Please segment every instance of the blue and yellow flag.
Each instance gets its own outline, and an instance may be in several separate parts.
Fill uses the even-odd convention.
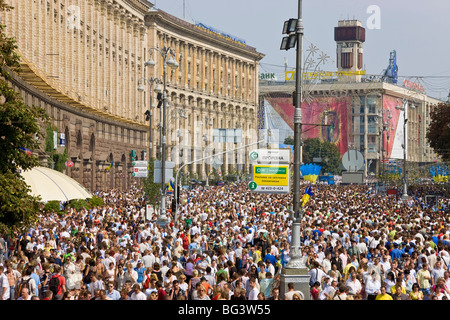
[[[175,189],[174,185],[173,180],[169,180],[169,182],[166,188],[167,192],[170,193],[174,192]]]
[[[301,203],[302,207],[308,202],[310,198],[313,194],[310,186],[307,186],[306,191],[305,189],[305,194],[303,196],[301,200]]]
[[[113,162],[114,164],[113,160],[105,170],[110,170],[113,166]]]
[[[314,164],[306,164],[301,166],[300,170],[304,180],[306,181],[310,181],[314,184],[319,176],[321,170],[321,166]]]

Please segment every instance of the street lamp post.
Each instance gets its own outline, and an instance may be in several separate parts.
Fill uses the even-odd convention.
[[[290,259],[282,273],[281,286],[280,292],[282,297],[287,290],[288,284],[293,283],[297,290],[302,292],[306,300],[310,299],[309,290],[309,276],[302,256],[300,239],[301,235],[301,228],[300,224],[303,217],[303,210],[300,204],[300,184],[301,148],[302,142],[301,138],[302,132],[302,117],[301,104],[303,99],[302,76],[303,72],[302,68],[303,54],[303,35],[304,31],[302,17],[302,0],[298,0],[298,19],[291,19],[285,22],[282,32],[289,35],[284,37],[280,49],[287,50],[294,47],[296,42],[297,49],[296,56],[296,90],[294,94],[294,103],[295,107],[294,120],[294,139],[293,190],[293,220],[289,255]]]
[[[148,160],[149,162],[152,157],[153,153],[153,123],[152,125],[153,119],[153,110],[155,106],[153,104],[153,85],[154,83],[158,84],[161,83],[161,80],[157,78],[151,77],[149,78],[142,78],[138,81],[140,82],[143,80],[147,81],[150,87],[149,96],[150,94],[150,110],[146,110],[144,114],[146,117],[146,121],[149,121],[149,148],[147,160]],[[142,92],[143,91],[145,90],[144,86],[141,84],[139,84],[138,90]]]
[[[174,57],[176,56],[175,50],[165,45],[162,49],[156,48],[149,48],[150,55],[150,59],[144,64],[147,66],[153,66],[156,64],[152,58],[152,50],[156,51],[161,55],[163,62],[163,81],[162,104],[162,113],[161,142],[161,195],[160,214],[158,218],[157,224],[164,226],[167,224],[168,220],[166,213],[166,198],[165,177],[166,145],[166,116],[167,102],[166,81],[167,65],[174,69],[178,68],[178,64]]]

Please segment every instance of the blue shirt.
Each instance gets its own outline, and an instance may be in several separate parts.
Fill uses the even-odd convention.
[[[35,273],[33,272],[30,276],[30,278],[34,279],[36,286],[35,291],[35,295],[39,296],[39,291],[38,286],[41,284],[39,276]]]
[[[140,268],[137,267],[133,269],[138,273],[137,283],[142,283],[144,278],[145,267],[142,267]]]
[[[401,258],[402,254],[404,253],[403,250],[397,249],[399,248],[395,248],[390,251],[390,255],[392,259],[396,259],[397,257],[397,259]]]
[[[107,289],[106,294],[106,296],[111,299],[114,300],[119,300],[120,298],[120,293],[116,290],[114,289],[112,293],[110,293]]]
[[[264,258],[264,261],[268,260],[267,259],[269,260],[271,264],[275,266],[277,262],[276,258],[272,255],[270,254],[266,254]]]

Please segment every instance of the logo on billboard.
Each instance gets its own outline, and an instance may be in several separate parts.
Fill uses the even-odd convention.
[[[324,111],[322,114],[322,124],[327,124],[329,126],[322,126],[322,127],[321,131],[323,140],[326,141],[333,143],[337,143],[339,141],[340,135],[340,121],[339,116],[336,111],[327,111],[327,115]],[[325,123],[325,118],[327,122],[328,123]]]

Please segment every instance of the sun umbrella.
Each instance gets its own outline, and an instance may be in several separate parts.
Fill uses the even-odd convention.
[[[93,197],[88,190],[75,180],[60,172],[46,167],[35,167],[26,171],[22,171],[21,174],[27,184],[30,186],[32,196],[41,196],[42,202],[54,200],[61,201],[68,201],[74,199],[84,199]]]

